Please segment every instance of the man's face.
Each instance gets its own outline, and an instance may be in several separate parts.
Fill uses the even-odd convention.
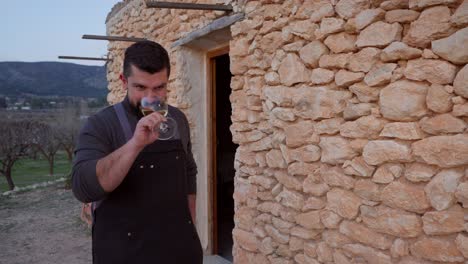
[[[121,73],[120,78],[123,84],[123,88],[127,90],[130,103],[135,107],[138,107],[142,97],[154,97],[158,96],[167,99],[167,84],[168,82],[167,69],[164,69],[161,71],[153,74],[143,71],[132,65],[131,66],[131,75],[126,78]]]

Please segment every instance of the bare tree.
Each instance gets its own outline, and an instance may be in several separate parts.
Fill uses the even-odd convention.
[[[54,169],[55,157],[61,145],[61,142],[59,138],[59,133],[60,127],[49,123],[40,122],[35,125],[34,129],[35,139],[34,145],[44,157],[48,161],[49,167],[49,173],[51,177],[54,173]]]
[[[71,162],[75,145],[81,124],[79,116],[79,110],[75,108],[64,108],[58,115],[56,121],[56,126],[58,127],[57,131],[61,146],[66,151],[68,160]]]
[[[10,190],[13,190],[15,186],[12,177],[12,168],[16,161],[25,156],[32,143],[30,133],[34,125],[32,121],[28,120],[15,121],[7,120],[5,121],[0,121],[0,173],[5,176]]]

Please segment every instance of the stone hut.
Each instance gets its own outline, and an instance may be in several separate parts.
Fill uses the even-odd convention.
[[[170,78],[170,103],[182,109],[190,120],[194,152],[199,168],[198,180],[197,227],[206,254],[232,255],[235,263],[468,263],[468,142],[468,0],[216,0],[176,1],[187,3],[232,5],[233,12],[221,11],[147,8],[145,0],[125,0],[114,7],[106,21],[108,35],[145,38],[157,41],[169,50],[173,69]],[[125,96],[118,77],[121,70],[124,50],[131,42],[110,42],[108,48],[111,61],[107,66],[109,89],[108,101],[115,104]]]

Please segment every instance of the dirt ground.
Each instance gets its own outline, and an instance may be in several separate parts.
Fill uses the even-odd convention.
[[[45,264],[56,263],[65,263],[72,264],[91,263],[91,232],[80,219],[81,204],[73,196],[72,191],[63,189],[63,182],[53,186],[12,195],[5,197],[0,195],[0,263],[10,264],[29,263]]]

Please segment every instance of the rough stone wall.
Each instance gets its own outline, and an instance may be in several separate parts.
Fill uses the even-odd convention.
[[[247,1],[243,7],[247,19],[232,26],[231,54],[233,122],[231,129],[234,141],[240,145],[236,156],[234,253],[236,263],[463,263],[468,260],[468,226],[465,221],[468,207],[468,65],[468,1],[448,0],[289,0],[283,1],[265,0],[261,1]]]
[[[197,3],[232,3],[235,9],[246,13],[246,19],[230,27],[234,40],[230,44],[232,83],[232,139],[240,145],[236,157],[235,200],[234,263],[462,263],[468,260],[468,235],[465,220],[468,204],[468,47],[468,1],[452,0],[315,0],[213,1],[205,0]],[[170,101],[185,111],[191,108],[190,88],[185,59],[177,51],[168,48],[175,40],[221,16],[223,12],[145,9],[142,0],[127,0],[108,17],[108,35],[144,37],[158,41],[169,49],[173,65],[170,81]],[[113,61],[108,64],[109,101],[114,104],[125,95],[117,76],[121,72],[123,51],[131,43],[111,42],[108,48]]]

